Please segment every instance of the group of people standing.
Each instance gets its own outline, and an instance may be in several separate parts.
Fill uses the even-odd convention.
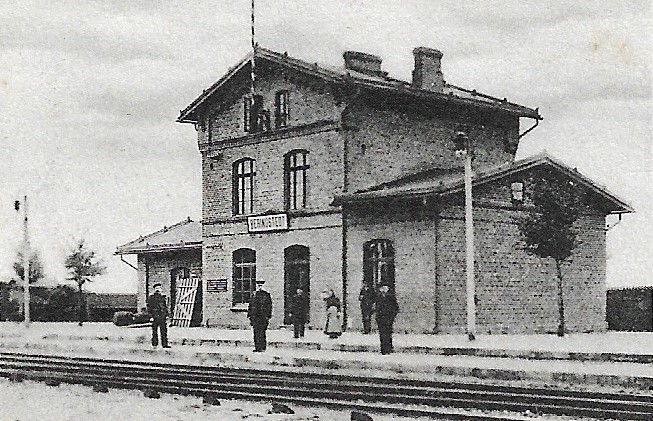
[[[394,321],[399,311],[397,300],[389,285],[385,284],[380,285],[377,291],[364,282],[359,295],[359,299],[363,324],[363,334],[369,334],[372,330],[372,317],[375,313],[379,335],[381,352],[384,356],[393,352],[392,336]],[[338,338],[342,333],[341,302],[332,289],[322,291],[322,298],[325,303],[326,317],[324,332],[330,338]],[[291,300],[290,305],[291,319],[294,326],[294,338],[304,338],[305,325],[308,321],[309,303],[309,298],[301,288],[297,289]]]
[[[377,292],[367,284],[365,282],[359,294],[359,300],[363,324],[363,333],[367,334],[371,333],[372,325],[372,316],[376,313],[376,318],[380,341],[380,346],[381,354],[386,355],[393,352],[392,337],[394,321],[399,311],[397,300],[389,285],[385,284],[380,285]]]
[[[363,326],[363,334],[369,334],[372,330],[372,317],[375,313],[380,341],[380,349],[383,356],[392,353],[393,349],[392,340],[393,324],[399,309],[396,299],[389,286],[385,284],[380,285],[377,291],[364,282],[359,297]],[[266,332],[272,313],[272,300],[269,292],[264,289],[264,281],[259,279],[256,283],[256,290],[249,303],[247,315],[253,330],[254,344],[254,352],[264,352],[267,346]],[[167,300],[161,293],[161,284],[155,284],[153,294],[148,297],[147,308],[152,317],[152,346],[158,346],[158,333],[161,332],[161,341],[164,348],[169,348],[167,334]],[[325,303],[326,317],[324,333],[331,338],[337,338],[342,334],[341,301],[336,295],[333,289],[322,291],[322,297]],[[309,313],[309,296],[302,288],[297,288],[290,301],[290,314],[294,329],[294,338],[303,338]]]

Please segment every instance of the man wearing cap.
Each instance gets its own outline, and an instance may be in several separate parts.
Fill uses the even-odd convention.
[[[160,329],[161,337],[161,343],[163,348],[169,348],[167,334],[167,322],[168,310],[166,297],[161,292],[161,283],[156,283],[153,285],[154,291],[147,299],[147,310],[151,316],[152,326],[152,338],[151,342],[153,347],[158,347],[158,332]]]
[[[379,293],[376,302],[376,317],[380,340],[380,349],[382,355],[387,355],[393,352],[392,336],[394,320],[399,310],[395,296],[390,290],[388,284],[382,284],[379,288]]]
[[[256,279],[256,291],[254,295],[251,299],[248,308],[248,317],[253,328],[254,344],[254,352],[262,352],[266,350],[266,331],[272,312],[272,302],[270,294],[263,289],[264,281]]]

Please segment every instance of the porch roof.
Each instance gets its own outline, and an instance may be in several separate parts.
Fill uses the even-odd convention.
[[[161,229],[152,233],[117,247],[114,254],[118,255],[148,253],[187,249],[201,249],[202,243],[202,225],[201,221],[193,221],[190,217],[170,226],[165,226]]]
[[[361,202],[384,198],[404,198],[430,196],[436,196],[443,197],[464,192],[464,172],[460,169],[446,169],[435,168],[412,174],[353,193],[338,195],[334,198],[333,205],[343,205],[348,203]],[[597,184],[589,178],[583,175],[576,168],[571,168],[544,152],[538,155],[496,166],[490,166],[476,170],[473,175],[472,180],[474,188],[539,166],[547,165],[565,174],[601,197],[609,204],[608,208],[610,213],[615,214],[635,212],[633,208],[626,202],[609,191],[603,186]]]

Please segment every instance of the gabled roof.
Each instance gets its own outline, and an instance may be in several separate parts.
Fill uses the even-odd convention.
[[[168,227],[164,227],[157,231],[117,247],[115,254],[120,255],[159,252],[186,249],[201,249],[202,243],[202,223],[188,218]]]
[[[406,176],[353,193],[336,196],[332,204],[337,205],[386,198],[403,198],[427,196],[435,196],[444,197],[464,192],[464,174],[462,170],[444,170],[435,168]],[[565,174],[572,179],[605,199],[610,205],[610,213],[629,213],[635,211],[630,205],[610,192],[603,186],[599,186],[586,176],[555,159],[546,153],[542,153],[531,157],[496,166],[491,166],[476,170],[472,179],[473,186],[477,187],[528,170],[544,165],[549,166]]]
[[[392,92],[408,95],[417,99],[436,100],[481,107],[498,109],[524,117],[541,119],[538,109],[533,109],[501,99],[446,83],[443,93],[434,92],[413,87],[411,83],[381,75],[370,75],[349,69],[320,65],[293,58],[284,53],[280,53],[257,46],[254,53],[250,53],[237,64],[229,69],[227,73],[207,89],[181,112],[176,122],[185,123],[193,123],[199,120],[197,112],[203,103],[215,95],[219,95],[221,88],[237,73],[241,71],[249,71],[252,56],[258,61],[263,60],[337,84],[358,86],[364,88],[391,93]]]

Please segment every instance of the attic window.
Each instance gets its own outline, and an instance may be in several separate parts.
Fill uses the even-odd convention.
[[[516,202],[523,202],[523,196],[524,184],[521,182],[513,182],[511,185],[512,200]]]
[[[286,127],[288,125],[289,115],[289,109],[288,104],[289,94],[287,90],[283,90],[277,92],[275,96],[275,127],[278,128]]]
[[[270,112],[264,109],[263,108],[263,97],[260,95],[254,95],[253,97],[249,96],[244,98],[243,109],[244,131],[250,133],[255,133],[270,130]]]

